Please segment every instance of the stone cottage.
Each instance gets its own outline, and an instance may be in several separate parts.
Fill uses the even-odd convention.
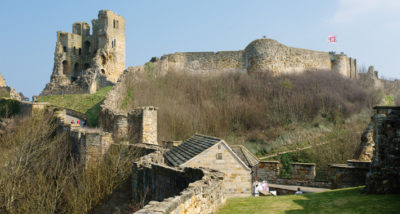
[[[242,145],[231,145],[230,147],[243,162],[251,169],[252,173],[252,182],[256,182],[257,180],[257,170],[259,162],[260,162],[258,158],[254,155]]]
[[[252,189],[252,170],[229,146],[224,140],[214,137],[197,134],[188,139],[178,146],[173,148],[165,153],[164,157],[168,165],[175,167],[201,167],[213,169],[224,173],[224,184],[225,192],[227,197],[235,197],[250,196]]]

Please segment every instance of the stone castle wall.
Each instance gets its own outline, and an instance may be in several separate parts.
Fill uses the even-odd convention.
[[[243,61],[243,51],[222,51],[220,52],[191,52],[170,54],[162,56],[156,68],[158,70],[163,74],[169,71],[173,71],[178,72],[183,71],[195,74],[218,74],[230,72],[244,72]]]
[[[162,56],[160,60],[155,60],[154,68],[156,72],[162,75],[170,71],[183,72],[194,74],[205,74],[210,75],[231,72],[241,72],[245,73],[260,72],[269,72],[273,74],[281,74],[300,73],[306,71],[322,70],[335,72],[349,78],[357,78],[357,71],[356,60],[349,57],[343,54],[337,54],[290,47],[281,44],[275,40],[269,39],[259,39],[250,43],[244,50],[236,51],[206,52],[191,52],[170,54]]]
[[[83,22],[78,22],[73,24],[73,32],[71,33],[60,31],[57,32],[57,40],[54,58],[54,66],[50,83],[47,84],[41,95],[80,93],[94,93],[100,88],[112,85],[117,81],[125,68],[125,21],[123,17],[107,10],[100,10],[97,19],[92,20],[93,29],[93,33],[90,35],[90,24]]]

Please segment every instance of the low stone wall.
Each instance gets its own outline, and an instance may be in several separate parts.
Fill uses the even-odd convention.
[[[214,213],[226,200],[223,189],[223,173],[201,168],[173,168],[162,164],[163,160],[163,156],[161,152],[156,152],[145,156],[135,163],[133,167],[132,185],[133,199],[137,202],[151,202],[135,213]]]
[[[293,180],[304,181],[308,182],[309,181],[314,181],[316,173],[315,169],[316,164],[314,163],[292,163],[291,166],[291,179]]]
[[[257,180],[265,180],[270,181],[277,180],[279,175],[279,161],[260,161],[258,165],[257,166]]]
[[[280,163],[277,161],[261,161],[257,167],[257,179],[260,181],[265,180],[271,183],[290,185],[312,186],[315,187],[326,187],[329,185],[325,182],[319,182],[315,181],[316,169],[316,165],[313,163],[291,163],[291,171],[290,178],[279,178],[280,167]]]
[[[331,189],[342,188],[360,186],[365,185],[366,180],[366,176],[369,171],[371,162],[365,161],[349,160],[347,164],[333,164],[329,165],[328,176],[329,181]]]

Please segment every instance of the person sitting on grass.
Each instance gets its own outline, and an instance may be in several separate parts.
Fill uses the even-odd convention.
[[[298,195],[303,194],[303,193],[300,188],[301,187],[298,187],[296,193],[295,191],[295,195]]]

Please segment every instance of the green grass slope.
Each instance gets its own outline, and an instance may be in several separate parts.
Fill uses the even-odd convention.
[[[228,214],[244,213],[248,214],[257,213],[274,213],[299,214],[303,213],[307,214],[314,213],[358,213],[362,214],[369,213],[399,213],[400,209],[400,195],[372,195],[362,194],[362,187],[355,188],[352,188],[328,191],[321,193],[314,193],[299,195],[290,195],[274,197],[258,197],[236,198],[228,199],[226,205],[217,212],[219,214]]]
[[[100,110],[100,106],[106,95],[110,91],[112,87],[106,87],[93,94],[78,94],[60,95],[46,96],[42,96],[38,98],[38,102],[47,102],[53,105],[70,109],[81,112],[87,115],[91,124],[95,127],[98,123],[98,115]]]

